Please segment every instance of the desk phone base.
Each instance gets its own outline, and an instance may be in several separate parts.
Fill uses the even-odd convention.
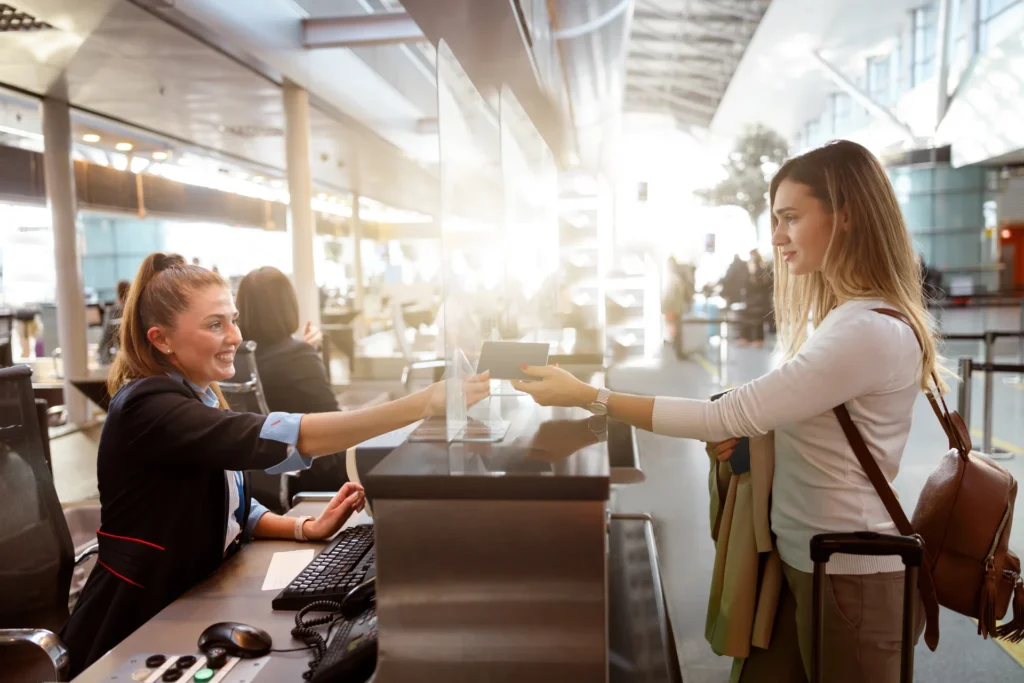
[[[270,657],[243,659],[236,657],[228,657],[226,662],[221,668],[214,670],[206,667],[206,658],[201,652],[193,655],[147,653],[135,655],[121,665],[111,676],[106,679],[106,683],[164,683],[169,677],[180,683],[254,683],[260,671],[266,664]],[[147,660],[152,662],[162,656],[166,659],[157,666],[147,666]],[[169,672],[180,671],[180,676]]]

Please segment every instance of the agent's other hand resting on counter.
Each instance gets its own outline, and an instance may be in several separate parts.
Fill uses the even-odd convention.
[[[266,513],[261,516],[254,529],[253,536],[259,538],[291,539],[297,536],[302,540],[317,541],[329,538],[339,531],[353,513],[362,511],[365,506],[365,493],[359,484],[348,482],[337,492],[317,518],[308,517],[300,518],[301,522],[297,529],[295,519]]]
[[[264,470],[273,475],[308,468],[313,458],[342,452],[363,441],[444,412],[446,391],[443,382],[385,404],[352,411],[309,414],[273,412],[269,415],[231,412],[216,384],[234,375],[234,353],[242,341],[230,288],[217,273],[186,263],[181,256],[156,253],[145,258],[129,291],[122,317],[119,350],[109,373],[108,390],[112,397],[98,449],[97,472],[102,524],[97,533],[100,547],[96,565],[62,633],[70,655],[73,677],[185,592],[203,580],[253,537],[321,539],[331,536],[363,503],[363,489],[347,483],[316,519],[283,517],[270,512],[251,496],[247,470]],[[490,393],[487,375],[465,379],[464,392],[473,402]]]

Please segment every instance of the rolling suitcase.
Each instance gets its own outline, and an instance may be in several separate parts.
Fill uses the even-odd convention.
[[[901,677],[901,683],[913,683],[913,671],[916,609],[918,598],[918,573],[924,557],[924,544],[919,536],[901,536],[880,534],[873,532],[819,534],[813,537],[810,544],[810,553],[813,564],[811,683],[822,683],[823,666],[825,566],[834,553],[876,556],[900,555],[906,569],[904,587]]]

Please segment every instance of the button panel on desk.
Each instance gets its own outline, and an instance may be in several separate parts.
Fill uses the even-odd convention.
[[[269,657],[250,659],[243,659],[236,657],[228,657],[220,667],[210,666],[219,662],[208,663],[205,655],[180,655],[164,653],[135,655],[119,667],[109,678],[105,679],[108,683],[122,683],[129,680],[140,683],[275,683],[268,680],[264,681],[257,676],[268,661]]]

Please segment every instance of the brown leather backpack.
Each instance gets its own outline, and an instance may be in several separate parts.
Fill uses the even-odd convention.
[[[949,449],[924,485],[911,522],[907,517],[845,406],[840,404],[834,411],[859,462],[881,498],[900,535],[920,535],[925,544],[927,561],[919,575],[919,585],[926,615],[925,641],[933,651],[938,645],[938,604],[978,620],[978,634],[1019,642],[1024,640],[1024,582],[1021,577],[1021,561],[1008,547],[1018,482],[999,464],[973,451],[969,431],[958,413],[949,411],[939,391],[926,390],[926,395],[949,441]],[[889,309],[873,309],[879,313],[910,323],[902,313]],[[996,623],[1007,613],[1012,598],[1013,618],[1001,626]],[[938,386],[938,378],[933,372],[932,381]]]

